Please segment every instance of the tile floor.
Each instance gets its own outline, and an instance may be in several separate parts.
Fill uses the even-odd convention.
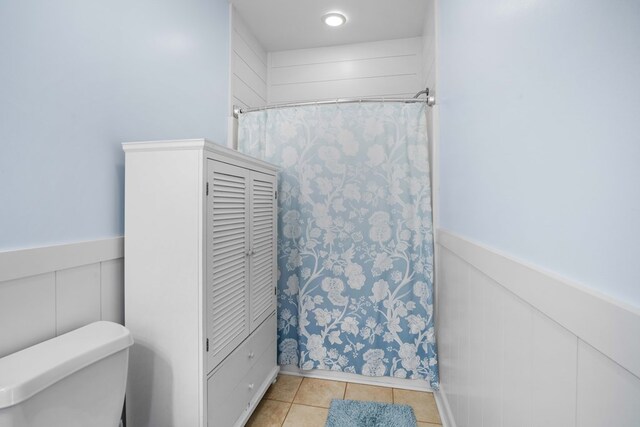
[[[441,425],[441,421],[434,398],[432,393],[358,384],[354,383],[305,378],[289,375],[279,375],[276,383],[269,388],[263,399],[246,425],[248,427],[324,427],[331,399],[340,399],[364,400],[411,405],[418,421],[418,427],[435,427]]]

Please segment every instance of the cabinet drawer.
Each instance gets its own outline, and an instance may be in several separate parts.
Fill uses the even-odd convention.
[[[259,325],[257,329],[251,333],[247,339],[243,342],[224,360],[213,370],[215,376],[221,369],[234,371],[241,370],[247,373],[247,369],[254,364],[257,356],[268,346],[270,342],[276,339],[276,324],[275,313],[272,313],[266,321]]]
[[[228,427],[235,426],[240,418],[248,419],[250,414],[258,404],[262,394],[259,392],[265,390],[270,384],[271,377],[270,374],[276,366],[276,341],[274,340],[258,358],[256,362],[249,372],[244,371],[245,374],[241,380],[237,383],[233,389],[227,389],[223,398],[213,399],[209,395],[208,402],[208,427]],[[213,376],[208,383],[209,388],[221,386],[214,382],[215,380]]]
[[[276,341],[274,340],[263,352],[260,357],[251,370],[244,384],[251,392],[249,409],[253,410],[262,396],[258,394],[261,387],[267,378],[269,374],[276,366]]]
[[[243,411],[248,410],[249,405],[270,371],[276,366],[276,326],[275,313],[269,318],[218,366],[207,382],[208,404],[208,427],[228,427],[233,425]]]

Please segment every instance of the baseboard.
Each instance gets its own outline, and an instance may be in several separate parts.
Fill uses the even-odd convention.
[[[281,374],[298,376],[337,381],[349,382],[353,383],[403,389],[419,391],[433,392],[428,383],[423,380],[414,380],[390,377],[371,377],[355,374],[335,371],[315,369],[309,370],[303,370],[295,366],[281,366]]]
[[[441,418],[442,426],[445,427],[456,427],[456,425],[448,400],[446,393],[443,389],[442,385],[440,385],[440,389],[434,392],[435,401]]]
[[[542,313],[638,377],[640,377],[640,340],[630,337],[640,337],[640,309],[595,291],[579,283],[574,282],[550,272],[444,230],[439,229],[436,235],[436,243],[451,252]]]
[[[0,252],[0,282],[32,276],[36,275],[120,258],[124,257],[124,237],[119,237],[113,238],[27,249]]]

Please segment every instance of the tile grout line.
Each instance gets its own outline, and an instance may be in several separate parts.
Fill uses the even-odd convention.
[[[304,378],[303,378],[298,385],[294,394],[290,403],[289,401],[289,406],[281,425],[281,427],[285,425],[284,424],[290,412],[298,392],[304,380]]]
[[[303,376],[295,391],[291,402],[282,401],[277,399],[272,399],[264,398],[266,399],[288,404],[288,408],[283,421],[280,425],[280,427],[284,427],[288,417],[294,404],[301,406],[307,406],[305,407],[320,409],[328,411],[329,407],[320,406],[304,403],[296,403],[295,400],[301,390],[303,382],[309,378]],[[346,400],[346,394],[349,384],[358,384],[347,381],[343,381],[325,380],[334,383],[343,383],[344,387],[342,396],[342,400]],[[397,399],[395,395],[397,390],[395,387],[391,387],[392,404],[396,404]],[[442,424],[424,420],[416,420],[419,422],[424,423],[427,425],[442,426]]]
[[[284,418],[283,419],[281,425],[280,423],[280,427],[284,426],[284,422],[285,423],[290,411],[292,407],[293,403],[289,403],[288,406],[288,408]]]

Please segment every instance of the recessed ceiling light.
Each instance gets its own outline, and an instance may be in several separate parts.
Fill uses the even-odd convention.
[[[345,15],[341,13],[337,12],[332,12],[326,14],[322,16],[322,20],[325,24],[329,26],[334,27],[340,26],[346,23],[347,19]]]

